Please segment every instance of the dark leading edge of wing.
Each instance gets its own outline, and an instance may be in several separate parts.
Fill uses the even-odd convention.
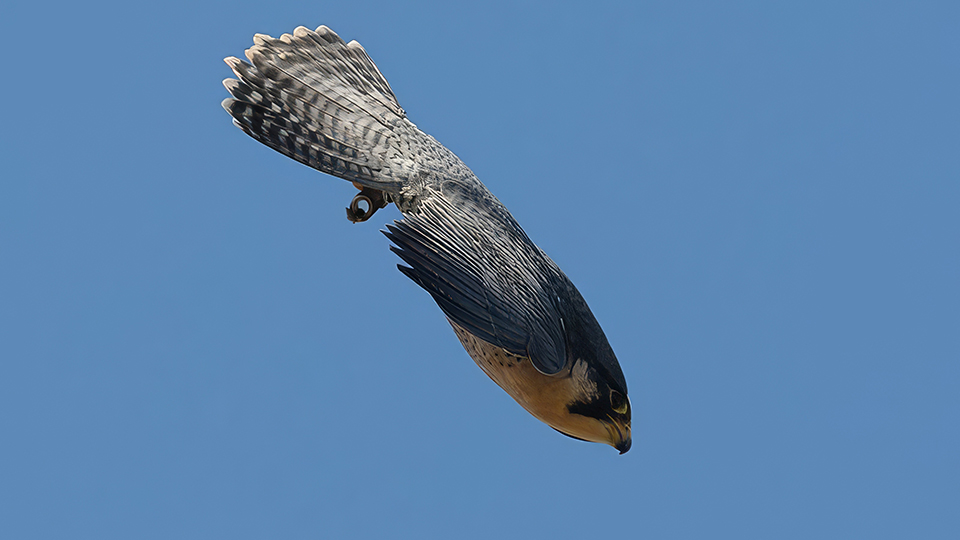
[[[491,294],[481,277],[458,262],[429,232],[419,229],[404,220],[387,226],[388,232],[383,232],[395,245],[390,248],[411,267],[397,265],[401,271],[433,296],[438,305],[450,320],[476,336],[511,353],[530,358],[539,371],[549,374],[556,373],[564,367],[566,357],[559,313],[553,319],[557,327],[551,336],[531,329],[519,306],[514,306],[508,301]]]

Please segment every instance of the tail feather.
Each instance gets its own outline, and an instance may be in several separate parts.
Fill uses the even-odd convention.
[[[382,178],[378,169],[364,153],[341,144],[318,133],[302,129],[283,114],[279,114],[250,103],[246,103],[229,98],[223,101],[223,106],[234,118],[235,124],[256,140],[306,165],[347,180],[370,185],[380,185]]]
[[[248,72],[256,73],[253,67],[238,60],[239,64],[237,71],[242,80],[228,79],[223,80],[224,85],[236,101],[252,104],[280,115],[284,115],[293,123],[302,124],[302,129],[358,151],[368,150],[375,151],[381,139],[386,139],[389,135],[383,128],[373,129],[367,125],[372,123],[368,117],[360,116],[342,109],[336,109],[331,102],[308,88],[303,88],[303,95],[299,97],[288,97],[285,102],[275,97],[286,93],[272,81],[265,79],[256,80],[248,77]],[[365,130],[371,132],[367,138],[372,144],[357,145],[350,143],[364,140],[344,134],[344,126],[349,127],[366,135]],[[240,75],[243,67],[250,68]],[[317,107],[325,107],[326,111]],[[339,125],[342,129],[335,129]]]
[[[396,117],[390,110],[359,92],[357,87],[349,86],[343,80],[334,77],[342,77],[342,73],[324,72],[322,61],[330,61],[325,59],[317,60],[311,59],[305,50],[298,50],[300,56],[291,59],[273,47],[265,46],[254,49],[248,49],[246,53],[253,66],[266,77],[285,89],[294,89],[301,86],[305,90],[311,90],[329,101],[342,111],[361,112],[377,120],[385,127],[389,128]]]
[[[319,27],[315,33],[301,26],[295,29],[293,36],[286,34],[281,36],[280,41],[295,48],[301,48],[314,58],[320,66],[334,65],[341,67],[334,75],[365,96],[376,101],[393,115],[403,117],[404,113],[384,76],[360,44],[354,40],[346,44],[331,30],[324,26]],[[328,45],[335,44],[334,48]]]
[[[242,130],[258,141],[306,165],[347,180],[390,192],[399,191],[403,177],[409,175],[410,161],[396,157],[410,155],[409,140],[397,135],[409,124],[386,80],[360,45],[354,42],[347,44],[324,25],[314,31],[298,26],[293,35],[285,34],[278,39],[259,34],[254,37],[254,46],[245,52],[251,64],[232,57],[225,60],[239,79],[226,79],[223,84],[233,97],[224,100],[223,106]]]
[[[227,79],[223,83],[235,98],[246,101],[249,97],[233,94],[234,89],[246,93],[256,101],[249,101],[279,113],[288,113],[294,119],[326,132],[328,136],[336,138],[335,127],[339,124],[359,123],[363,124],[362,120],[374,120],[371,115],[363,113],[354,113],[348,100],[342,98],[340,93],[332,89],[327,89],[325,93],[318,92],[315,87],[326,88],[328,84],[321,80],[310,86],[290,77],[266,64],[262,70],[231,56],[225,60],[241,80]],[[390,129],[384,126],[375,126],[373,130],[382,136]],[[235,85],[241,81],[245,86]]]

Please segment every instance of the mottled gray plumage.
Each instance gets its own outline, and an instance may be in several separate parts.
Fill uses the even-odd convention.
[[[358,42],[346,43],[323,25],[314,32],[302,27],[277,39],[258,34],[246,55],[251,64],[231,57],[226,60],[238,78],[223,81],[232,96],[222,103],[238,127],[260,142],[307,165],[382,194],[399,208],[405,218],[387,226],[393,249],[407,265],[399,269],[433,296],[471,355],[491,377],[533,414],[567,435],[609,443],[624,451],[629,447],[630,415],[626,384],[618,362],[601,329],[578,291],[555,263],[531,241],[511,215],[459,158],[408,120],[386,80]],[[604,424],[609,435],[595,435],[589,426],[565,425],[564,415],[592,417],[621,426],[615,430]],[[524,366],[526,359],[536,369],[522,375],[492,373],[490,365],[498,370]],[[553,390],[533,392],[537,384]],[[491,357],[510,359],[492,365]]]

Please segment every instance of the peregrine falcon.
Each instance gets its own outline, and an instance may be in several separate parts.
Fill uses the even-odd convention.
[[[408,120],[389,84],[359,42],[346,42],[324,25],[312,31],[302,26],[278,38],[257,34],[245,54],[249,63],[234,57],[224,59],[238,78],[223,80],[231,97],[221,103],[237,127],[258,141],[310,167],[353,183],[360,190],[346,210],[349,221],[364,222],[379,209],[393,202],[403,216],[384,231],[404,265],[399,270],[432,295],[467,352],[480,368],[533,416],[569,437],[608,444],[625,454],[631,446],[631,408],[621,367],[601,328],[579,292],[556,264],[530,240],[507,209],[457,156]]]

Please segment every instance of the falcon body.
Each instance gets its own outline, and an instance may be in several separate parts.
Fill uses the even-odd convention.
[[[222,102],[238,127],[255,139],[313,168],[353,182],[361,191],[347,212],[351,221],[365,221],[380,207],[393,202],[405,217],[387,226],[386,236],[394,243],[391,248],[406,264],[398,268],[433,296],[463,345],[480,368],[532,415],[570,437],[609,444],[624,453],[631,445],[631,412],[624,375],[605,335],[577,289],[551,259],[531,241],[506,208],[452,152],[410,122],[383,76],[358,42],[346,43],[323,25],[314,31],[302,27],[277,39],[258,34],[246,55],[250,63],[232,57],[225,59],[238,78],[223,81],[232,96]]]

